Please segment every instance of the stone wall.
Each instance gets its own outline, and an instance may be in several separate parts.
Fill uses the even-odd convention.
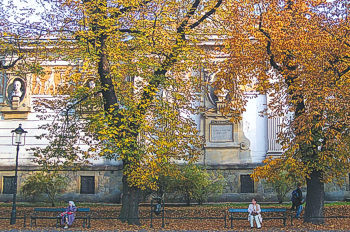
[[[63,200],[65,201],[70,200],[77,201],[100,202],[105,202],[120,203],[120,198],[122,190],[122,172],[119,167],[107,167],[103,168],[97,167],[93,170],[75,171],[65,171],[61,173],[63,175],[67,177],[69,181],[68,185],[66,189],[63,193],[59,195],[58,200]],[[34,199],[23,196],[20,192],[20,187],[28,176],[39,170],[32,167],[22,169],[18,173],[18,201],[30,201]],[[81,176],[93,176],[95,181],[95,194],[80,194],[81,181]],[[3,176],[14,176],[14,171],[10,171],[3,168],[0,171],[0,201],[12,201],[12,194],[3,194]],[[42,199],[48,199],[45,195],[41,196],[37,196],[36,199],[42,201]]]
[[[103,202],[120,203],[120,199],[122,191],[122,173],[121,166],[106,166],[102,167],[95,167],[81,171],[66,171],[61,174],[67,176],[70,181],[65,192],[58,197],[58,200],[71,200],[79,202],[85,201],[92,202]],[[223,175],[226,181],[223,194],[220,196],[210,198],[209,201],[220,202],[249,202],[254,196],[258,201],[273,202],[277,202],[277,197],[273,190],[269,188],[262,182],[254,183],[254,192],[250,193],[241,193],[241,175],[247,175],[251,174],[253,169],[257,165],[251,164],[246,165],[212,166],[208,171]],[[341,201],[350,198],[349,176],[344,179],[342,186],[332,182],[325,185],[326,194],[324,198],[328,201]],[[80,194],[80,182],[81,176],[94,176],[95,182],[95,194]],[[13,167],[2,167],[0,171],[0,201],[12,201],[12,194],[3,194],[3,176],[14,176]],[[21,167],[21,171],[18,172],[18,186],[22,185],[24,180],[38,170],[38,168],[32,167]],[[166,202],[185,202],[181,197],[168,194],[166,198]],[[29,201],[33,199],[23,197],[19,191],[18,187],[18,201]],[[285,200],[290,201],[291,193],[287,193]],[[306,195],[306,187],[302,188],[304,198]],[[47,197],[42,196],[37,196],[41,201]]]
[[[257,182],[259,183],[254,182],[254,193],[241,193],[241,186],[240,179],[241,175],[251,174],[256,166],[262,164],[249,164],[245,165],[239,165],[221,166],[213,167],[209,169],[212,172],[218,173],[224,176],[226,183],[223,194],[217,197],[208,199],[212,201],[229,202],[244,202],[251,201],[252,197],[257,198],[258,201],[271,202],[278,202],[276,194],[272,188],[266,186],[263,181]],[[342,201],[350,197],[350,189],[349,176],[343,178],[343,182],[340,184],[333,182],[325,184],[325,201]],[[291,191],[286,194],[285,201],[290,201],[291,195]],[[302,187],[303,196],[305,199],[306,194],[306,185]]]

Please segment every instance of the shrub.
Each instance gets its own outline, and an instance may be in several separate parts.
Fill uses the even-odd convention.
[[[292,177],[285,171],[281,171],[279,175],[275,178],[270,179],[270,180],[265,182],[265,184],[267,187],[271,187],[274,191],[276,193],[277,197],[279,203],[282,203],[287,193],[293,189],[298,181],[298,180]]]
[[[173,192],[182,195],[185,199],[188,206],[192,199],[196,201],[201,204],[205,201],[210,197],[218,195],[222,193],[225,181],[222,175],[207,172],[205,169],[195,165],[186,165],[181,168],[180,174],[174,178],[168,178],[169,184],[167,184],[167,188],[168,192]]]
[[[49,172],[40,171],[30,176],[25,180],[23,185],[21,187],[21,191],[24,196],[29,196],[35,198],[35,196],[38,196],[42,194],[46,194],[52,206],[55,206],[55,203],[57,195],[63,191],[67,185],[67,178],[55,172],[47,173]]]

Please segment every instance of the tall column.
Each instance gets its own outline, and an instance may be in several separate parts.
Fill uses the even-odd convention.
[[[281,131],[281,126],[280,128],[281,122],[281,118],[277,117],[271,117],[273,118],[268,118],[268,147],[267,156],[272,156],[281,155],[282,151],[282,147],[278,142],[278,135]]]

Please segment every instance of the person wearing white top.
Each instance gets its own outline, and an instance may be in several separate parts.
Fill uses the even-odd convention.
[[[258,204],[257,203],[255,198],[252,199],[252,204],[249,205],[248,210],[249,215],[248,216],[248,220],[250,221],[250,225],[252,229],[254,226],[254,220],[255,218],[256,225],[259,230],[261,227],[262,220],[261,211],[260,205]]]

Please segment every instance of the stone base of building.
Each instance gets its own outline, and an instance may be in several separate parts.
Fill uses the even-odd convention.
[[[79,202],[101,202],[120,203],[122,192],[122,173],[121,166],[95,166],[90,168],[79,171],[65,171],[61,173],[70,180],[65,192],[58,197],[58,200],[71,200]],[[235,165],[226,165],[208,166],[208,171],[220,174],[226,179],[226,184],[222,195],[208,199],[209,201],[216,202],[249,202],[253,197],[262,202],[277,202],[277,197],[273,190],[269,188],[262,182],[257,183],[252,181],[249,176],[258,164],[239,164]],[[329,183],[325,185],[325,201],[342,201],[350,198],[350,194],[349,177],[346,177],[342,187],[334,183]],[[10,179],[14,174],[13,167],[2,167],[0,171],[0,201],[6,202],[12,201],[12,195],[8,191],[8,183]],[[26,178],[39,170],[39,167],[21,167],[18,176],[18,186],[21,186]],[[18,188],[18,201],[31,201],[36,200],[41,201],[44,196],[39,196],[35,199],[27,198],[21,195]],[[165,197],[167,202],[185,202],[185,200],[179,197],[173,197],[169,195]],[[287,193],[285,201],[290,201],[290,193]],[[305,198],[306,186],[303,189]]]

